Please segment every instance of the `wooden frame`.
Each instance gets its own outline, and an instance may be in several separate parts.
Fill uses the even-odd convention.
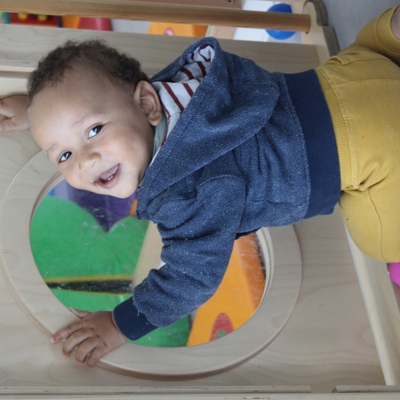
[[[44,296],[41,304],[46,304],[46,295],[29,275],[14,274],[28,256],[25,230],[23,237],[25,254],[13,246],[21,240],[20,228],[26,229],[26,218],[32,214],[35,199],[40,198],[37,182],[51,181],[53,173],[26,131],[15,134],[5,134],[0,137],[0,310],[2,328],[0,332],[0,383],[0,398],[54,398],[58,399],[111,398],[162,398],[219,399],[262,398],[274,400],[307,399],[398,399],[399,386],[386,386],[398,372],[387,373],[382,354],[375,346],[367,317],[370,306],[365,307],[343,225],[337,212],[328,217],[317,217],[294,227],[300,249],[303,271],[299,297],[287,323],[273,342],[249,360],[229,370],[195,379],[178,377],[152,381],[139,376],[129,377],[101,368],[89,369],[61,356],[59,346],[51,347],[48,343],[48,331],[52,331],[66,322],[65,310],[57,308],[53,319],[43,324],[36,322],[47,312],[45,307],[38,316],[19,291],[22,285],[28,293],[28,298]],[[0,90],[2,95],[23,91],[25,77],[43,54],[67,38],[103,37],[124,51],[133,52],[142,59],[145,70],[151,74],[157,71],[176,56],[192,39],[150,38],[138,35],[73,31],[56,31],[44,28],[1,26]],[[224,48],[251,58],[267,69],[295,72],[314,67],[324,60],[328,54],[326,36],[317,26],[318,13],[309,1],[304,8],[315,22],[311,31],[315,42],[308,35],[309,45],[282,45],[274,43],[245,43],[221,42]],[[14,213],[23,215],[25,223],[10,229],[16,222],[9,207],[14,207]],[[113,368],[113,355],[104,360],[108,367]],[[279,245],[286,247],[288,241],[281,239]],[[386,285],[388,277],[381,276]],[[285,322],[278,318],[276,325]],[[335,393],[329,393],[336,386]],[[393,333],[399,337],[394,327]]]

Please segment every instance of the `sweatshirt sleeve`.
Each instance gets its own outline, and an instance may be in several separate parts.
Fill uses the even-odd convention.
[[[133,299],[131,296],[130,298],[121,303],[114,308],[113,315],[114,321],[118,328],[128,339],[132,340],[136,340],[145,335],[149,333],[157,328],[157,326],[151,324],[143,313],[140,313],[133,303]]]
[[[242,216],[245,196],[245,185],[242,180],[231,176],[223,176],[218,178],[213,178],[201,184],[196,194],[186,199],[179,198],[162,205],[156,215],[157,225],[163,240],[163,247],[161,258],[164,264],[159,270],[151,270],[147,278],[133,290],[133,298],[122,303],[114,309],[114,321],[123,334],[130,339],[135,340],[158,327],[168,326],[194,311],[211,297],[218,288],[227,268]]]

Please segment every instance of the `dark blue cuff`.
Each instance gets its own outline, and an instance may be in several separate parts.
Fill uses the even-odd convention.
[[[119,329],[128,339],[132,340],[136,340],[152,331],[158,327],[153,325],[147,320],[144,314],[139,312],[139,311],[133,303],[132,297],[131,297],[115,307],[113,313],[114,320],[116,324]]]

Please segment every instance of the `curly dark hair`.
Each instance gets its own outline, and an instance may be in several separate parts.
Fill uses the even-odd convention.
[[[75,41],[68,41],[53,50],[39,62],[37,69],[33,71],[29,78],[27,86],[28,92],[28,106],[30,105],[35,95],[46,87],[56,84],[62,80],[66,72],[77,67],[81,67],[88,68],[107,78],[111,83],[125,87],[127,83],[135,85],[142,80],[149,81],[148,76],[141,70],[139,62],[135,59],[122,53],[111,47],[101,40],[86,40],[81,42]]]

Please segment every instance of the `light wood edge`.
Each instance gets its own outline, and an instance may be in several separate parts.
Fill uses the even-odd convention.
[[[354,243],[347,231],[350,246],[362,292],[377,350],[386,384],[389,385],[400,385],[400,311],[395,297],[391,280],[388,274],[387,264],[373,260],[363,253]]]
[[[296,302],[300,287],[301,277],[301,259],[297,239],[292,227],[260,230],[259,236],[261,245],[275,267],[273,283],[253,318],[236,331],[217,341],[198,346],[181,348],[154,348],[130,344],[108,355],[100,362],[101,366],[118,372],[151,378],[168,377],[190,378],[208,375],[232,368],[255,355],[271,342],[286,324]],[[29,225],[37,200],[43,193],[43,188],[55,176],[55,168],[41,152],[23,165],[14,178],[5,195],[0,217],[0,236],[3,265],[12,288],[20,303],[40,325],[44,329],[51,334],[75,318],[53,295],[47,287],[36,268],[30,249],[29,238]]]
[[[115,389],[115,392],[100,389],[97,387],[87,387],[83,388],[75,387],[54,388],[50,387],[26,388],[4,388],[0,389],[0,398],[5,399],[41,399],[74,400],[87,399],[98,399],[111,400],[118,399],[151,400],[168,399],[178,399],[201,400],[209,399],[218,400],[241,400],[245,399],[272,400],[370,400],[398,400],[399,394],[395,392],[387,392],[325,393],[309,393],[308,391],[292,392],[291,388],[287,386],[288,392],[278,390],[276,392],[274,388],[246,388],[232,387],[233,388],[222,387],[218,388],[210,386],[207,391],[203,389],[199,391],[191,387],[160,387],[158,391],[155,387],[149,389],[144,387],[127,387],[123,389],[117,388],[110,388],[111,390]],[[300,390],[303,388],[293,387]]]
[[[99,387],[95,386],[75,387],[71,387],[23,387],[19,388],[11,387],[0,388],[0,399],[3,394],[14,395],[18,394],[29,395],[34,395],[45,394],[48,396],[60,394],[77,395],[87,394],[96,395],[105,395],[110,394],[119,395],[171,395],[178,394],[182,395],[195,394],[201,394],[205,395],[216,394],[235,394],[250,395],[254,396],[258,394],[283,393],[311,393],[310,386],[209,386],[207,387],[201,386],[125,386],[122,388],[118,386],[109,386]]]
[[[321,0],[307,0],[304,5],[302,12],[310,15],[311,21],[310,30],[306,33],[302,33],[302,43],[315,45],[317,50],[318,55],[321,65],[325,62],[332,56],[338,53],[339,47],[334,28],[328,25],[328,19],[326,7]]]
[[[400,393],[400,386],[394,386],[396,385],[391,386],[373,385],[370,386],[366,385],[339,385],[335,387],[333,392],[336,393],[380,393],[384,392],[391,393]]]

